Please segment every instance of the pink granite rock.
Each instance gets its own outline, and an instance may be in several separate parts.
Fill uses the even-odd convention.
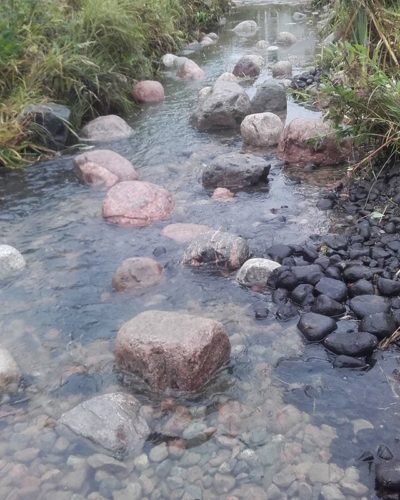
[[[212,194],[212,198],[213,200],[226,202],[227,201],[233,201],[234,195],[235,194],[228,189],[226,188],[216,188]]]
[[[165,93],[163,85],[160,82],[151,80],[145,80],[137,83],[134,87],[132,91],[132,95],[135,100],[140,103],[155,103],[162,102],[165,98]]]
[[[144,288],[156,285],[162,280],[163,274],[163,268],[160,263],[151,258],[145,257],[133,257],[123,261],[114,274],[112,280],[112,287],[118,291],[123,291],[135,288]]]
[[[179,243],[185,243],[189,242],[198,237],[206,233],[214,231],[213,229],[205,225],[196,224],[188,223],[177,223],[166,226],[162,231],[162,235],[175,241]]]
[[[190,59],[186,59],[179,67],[177,73],[178,78],[185,80],[200,80],[205,77],[205,73],[195,62]]]

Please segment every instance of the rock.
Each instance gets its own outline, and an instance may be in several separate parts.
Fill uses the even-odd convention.
[[[201,236],[193,241],[189,246],[186,251],[183,258],[183,264],[190,265],[196,267],[203,265],[214,265],[220,267],[225,267],[232,270],[237,269],[249,258],[249,248],[246,240],[238,236],[221,231],[217,231],[213,233]]]
[[[365,266],[361,265],[351,265],[344,270],[343,276],[346,282],[353,282],[361,280],[368,280],[372,278],[374,274],[374,270]]]
[[[328,316],[336,317],[342,315],[346,311],[346,307],[340,303],[325,295],[319,295],[311,309],[313,312]]]
[[[13,357],[8,350],[4,348],[0,348],[0,392],[5,392],[11,389],[11,390],[16,389],[21,379],[22,375],[18,366],[16,362]]]
[[[89,141],[106,142],[128,138],[134,134],[134,130],[121,118],[115,115],[108,115],[104,116],[101,116],[87,123],[81,130],[81,137]]]
[[[139,82],[134,86],[132,91],[132,95],[135,100],[140,103],[157,103],[162,102],[165,98],[165,93],[163,85],[160,82],[151,80],[145,80]]]
[[[238,80],[236,76],[233,73],[229,72],[225,72],[219,76],[216,81],[229,81],[238,82]]]
[[[229,128],[234,129],[239,127],[245,116],[251,113],[251,105],[250,100],[246,92],[237,82],[218,79],[212,88],[203,97],[199,99],[197,106],[191,117],[191,122],[194,127],[201,131],[207,131],[224,128]]]
[[[205,77],[205,73],[194,61],[190,59],[186,59],[183,63],[179,65],[177,72],[177,77],[183,80],[200,80]]]
[[[289,245],[279,244],[275,244],[267,249],[266,252],[268,256],[280,263],[282,263],[282,260],[292,255],[293,251]]]
[[[277,319],[282,321],[286,321],[295,317],[299,314],[298,309],[291,302],[287,302],[285,303],[280,305],[277,310],[276,315]]]
[[[256,44],[256,48],[260,50],[266,50],[268,48],[269,44],[266,40],[259,40]]]
[[[88,151],[74,157],[73,162],[77,170],[77,174],[84,183],[96,185],[104,185],[109,188],[120,181],[137,180],[139,177],[131,162],[119,154],[109,150],[95,149],[97,150]]]
[[[256,77],[259,75],[264,64],[264,60],[261,56],[257,55],[246,55],[241,57],[237,63],[236,63],[232,72],[235,76],[240,77],[249,77],[251,78]]]
[[[171,54],[168,53],[163,56],[161,62],[162,60],[162,64],[167,68],[173,68],[177,67],[179,58],[175,55]]]
[[[302,315],[299,322],[297,326],[303,334],[307,340],[312,341],[320,341],[333,331],[336,327],[336,321],[332,318],[311,312]]]
[[[208,36],[204,36],[206,37],[203,37],[200,43],[201,46],[205,47],[210,46],[215,44],[215,41]]]
[[[337,354],[351,356],[363,356],[371,354],[376,347],[378,342],[374,335],[361,331],[357,333],[339,332],[334,331],[327,336],[324,340],[324,344],[328,349]]]
[[[149,385],[153,390],[162,391],[168,388],[186,391],[197,391],[212,377],[216,370],[226,363],[229,359],[230,353],[230,341],[222,324],[213,320],[180,313],[150,310],[142,313],[123,325],[118,333],[116,343],[116,356],[119,367],[130,372],[139,374]]]
[[[268,81],[257,87],[255,95],[251,100],[252,112],[255,113],[261,113],[268,112],[278,114],[285,114],[287,110],[287,99],[285,90],[279,83],[272,81]]]
[[[0,245],[0,279],[3,279],[17,272],[22,270],[26,265],[25,260],[21,253],[15,248],[11,246],[2,244],[4,245]]]
[[[283,123],[279,117],[272,113],[266,112],[264,113],[252,114],[245,117],[241,125],[241,134],[245,143],[255,146],[262,147],[274,146],[278,144],[282,132],[284,127]]]
[[[205,225],[188,223],[173,223],[175,224],[170,224],[163,228],[162,235],[175,241],[178,243],[187,243],[200,236],[210,232],[215,231],[210,227]]]
[[[377,464],[375,469],[376,477],[376,482],[378,486],[387,490],[396,492],[400,491],[400,461],[396,460],[392,460],[392,461],[384,463]]]
[[[202,176],[202,183],[205,188],[210,189],[220,187],[226,188],[235,191],[260,185],[265,185],[268,181],[268,176],[270,169],[270,164],[262,158],[254,155],[235,152],[218,156],[204,169]]]
[[[354,283],[351,283],[348,287],[349,292],[352,297],[359,295],[373,295],[374,293],[374,286],[368,281],[364,279],[360,279]]]
[[[214,477],[214,483],[213,483],[216,493],[222,495],[220,494],[225,494],[232,490],[234,488],[235,484],[235,480],[233,476],[225,474],[221,474],[217,472]]]
[[[46,103],[44,104],[36,104],[28,106],[22,111],[22,119],[27,119],[37,127],[31,127],[35,140],[38,143],[50,148],[57,149],[62,149],[67,143],[69,137],[71,114],[71,109],[64,105],[52,103]],[[40,127],[40,132],[37,132],[38,126]],[[46,133],[42,134],[44,130]]]
[[[379,445],[378,449],[377,450],[377,456],[382,459],[385,460],[389,460],[393,459],[394,456],[390,449],[385,445]]]
[[[397,329],[397,324],[395,320],[392,315],[384,312],[378,312],[378,313],[367,315],[363,317],[360,326],[360,330],[368,332],[372,334],[380,339],[390,336]]]
[[[75,433],[114,453],[121,455],[127,454],[141,449],[150,432],[148,425],[140,412],[141,404],[132,395],[121,393],[110,393],[95,397],[78,405],[61,416],[60,423],[66,426]]]
[[[276,43],[279,45],[288,46],[295,44],[297,41],[297,39],[295,35],[289,32],[279,32],[277,35],[276,39]]]
[[[338,146],[333,129],[328,123],[320,119],[309,119],[297,118],[290,122],[284,129],[278,149],[278,154],[281,159],[290,164],[304,166],[311,163],[320,166],[329,166],[344,163],[351,153],[351,142],[345,140]]]
[[[241,22],[237,25],[233,29],[232,31],[237,35],[243,37],[249,37],[254,35],[258,31],[258,27],[256,22],[252,20],[247,20]]]
[[[371,314],[382,313],[387,313],[389,310],[389,305],[386,300],[382,297],[374,295],[359,295],[350,300],[349,304],[351,309],[355,313],[357,317],[361,319]]]
[[[128,484],[126,488],[119,490],[113,492],[113,500],[140,500],[143,498],[142,491],[142,485],[138,482],[133,482]]]
[[[314,303],[315,299],[313,292],[315,288],[309,284],[299,284],[290,294],[291,299],[297,304],[303,306],[311,305]]]
[[[90,456],[87,460],[88,465],[92,468],[97,470],[101,469],[111,473],[125,472],[127,469],[126,465],[122,462],[106,455],[97,453]]]
[[[136,181],[125,181],[119,183],[114,186],[107,192],[103,205],[103,216],[109,222],[121,225],[139,227],[143,227],[149,225],[154,222],[167,219],[171,214],[174,208],[174,202],[170,193],[163,188],[151,183]]]
[[[125,291],[129,289],[137,289],[150,287],[160,283],[163,277],[163,266],[153,259],[145,257],[135,257],[133,258],[129,258],[123,261],[114,274],[112,280],[112,287],[118,291]]]
[[[207,34],[207,38],[208,36],[211,40],[216,41],[219,39],[219,35],[213,32],[211,32]]]
[[[275,78],[290,78],[292,75],[292,64],[288,61],[279,61],[274,64],[271,69],[272,69],[272,76]]]
[[[292,14],[292,18],[294,22],[299,22],[304,21],[307,17],[307,15],[303,13],[299,12],[295,12]]]
[[[276,262],[271,260],[259,258],[253,258],[246,261],[240,269],[236,277],[237,281],[242,285],[249,287],[255,286],[264,288],[266,286],[267,280],[272,271],[281,266]]]
[[[307,283],[312,285],[316,285],[322,277],[322,272],[320,266],[315,264],[311,264],[309,265],[295,266],[291,268],[291,271],[295,277],[298,284],[303,283]]]
[[[319,293],[327,296],[336,301],[341,302],[345,301],[347,297],[347,288],[345,284],[341,281],[330,278],[323,277],[317,284],[314,289]]]
[[[234,195],[235,194],[228,189],[224,188],[216,188],[213,193],[212,195],[212,199],[218,201],[226,202],[229,201],[233,201]]]
[[[156,446],[152,448],[149,454],[149,457],[152,462],[161,462],[167,459],[168,455],[168,449],[165,443]]]
[[[340,355],[335,358],[333,365],[336,368],[365,368],[367,365],[364,359],[358,359],[353,357],[342,355]]]
[[[377,284],[378,289],[381,294],[385,296],[396,296],[400,294],[400,281],[392,280],[391,279],[379,278]]]

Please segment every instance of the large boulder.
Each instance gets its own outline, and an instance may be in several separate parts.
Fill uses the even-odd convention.
[[[274,269],[280,267],[280,264],[274,261],[268,259],[260,258],[253,258],[248,260],[244,263],[240,269],[237,274],[236,279],[241,285],[249,287],[258,287],[265,288],[267,283],[268,278]]]
[[[138,175],[131,162],[114,151],[108,150],[96,149],[96,150],[85,152],[76,156],[73,160],[78,175],[83,182],[97,186],[103,186],[110,187],[120,181],[137,180]]]
[[[258,26],[256,22],[252,20],[246,20],[239,23],[239,24],[234,27],[232,31],[237,35],[241,37],[250,37],[255,35],[258,30]]]
[[[282,120],[276,115],[272,113],[267,112],[263,113],[259,113],[246,116],[241,125],[241,134],[245,143],[253,146],[262,147],[268,147],[277,145],[284,127]]]
[[[115,115],[107,115],[105,116],[101,116],[87,123],[81,130],[81,136],[84,140],[99,142],[106,142],[128,138],[134,134],[134,130],[121,118]]]
[[[15,248],[9,245],[2,244],[4,245],[0,245],[0,279],[5,278],[23,269],[26,265],[25,260],[21,253]]]
[[[99,445],[115,454],[122,455],[128,454],[134,451],[139,452],[150,432],[147,422],[141,414],[141,404],[133,396],[122,393],[111,393],[98,396],[81,403],[61,416],[60,422],[75,433]]]
[[[162,235],[175,241],[178,243],[187,243],[200,236],[210,232],[215,231],[210,227],[205,225],[189,223],[174,223],[166,226],[162,231]]]
[[[287,99],[286,92],[283,86],[274,81],[267,81],[257,87],[255,95],[251,100],[252,112],[255,113],[261,113],[268,112],[280,115],[285,114],[287,110]]]
[[[259,75],[264,64],[264,58],[258,55],[246,55],[241,57],[237,63],[236,63],[232,72],[234,76],[241,77],[248,77],[253,78],[259,76]]]
[[[192,241],[185,253],[183,259],[183,263],[189,265],[196,267],[203,265],[212,265],[229,269],[230,270],[238,269],[249,257],[249,248],[246,240],[238,236],[228,233],[220,231],[206,234]]]
[[[0,392],[10,391],[10,390],[18,388],[17,387],[22,375],[19,368],[16,362],[13,357],[8,350],[0,347]]]
[[[205,74],[203,70],[191,59],[185,58],[184,62],[178,60],[178,64],[177,77],[183,80],[200,80],[204,78]]]
[[[35,140],[39,143],[51,148],[58,149],[62,149],[68,141],[70,128],[69,124],[71,117],[71,110],[67,106],[54,103],[46,103],[44,104],[36,104],[28,106],[23,110],[22,115],[25,120],[27,119],[36,126],[31,127]],[[39,132],[37,131],[39,127]]]
[[[292,64],[288,61],[278,61],[273,65],[271,69],[273,77],[279,79],[291,78],[292,74]]]
[[[162,57],[161,61],[164,66],[165,67],[169,69],[174,68],[176,68],[178,65],[179,57],[173,54],[169,53],[167,53]]]
[[[251,105],[250,100],[246,92],[237,82],[219,79],[215,83],[213,87],[208,89],[199,100],[196,108],[191,118],[191,124],[201,131],[207,131],[215,129],[227,128],[234,129],[239,127],[245,116],[251,113]]]
[[[151,80],[145,80],[139,82],[135,84],[132,91],[132,95],[135,100],[140,103],[157,103],[162,102],[165,98],[165,93],[163,85],[160,82]]]
[[[310,119],[296,118],[285,127],[278,148],[278,154],[281,159],[290,164],[304,166],[311,163],[320,166],[338,165],[345,162],[351,154],[351,144],[349,140],[345,140],[338,144],[332,127],[326,122],[320,119]]]
[[[204,169],[202,176],[202,183],[205,188],[210,189],[220,187],[232,190],[237,190],[244,189],[260,185],[265,185],[268,181],[268,176],[270,169],[270,164],[262,158],[254,155],[238,153],[231,153],[218,156]]]
[[[149,225],[154,222],[167,219],[171,214],[174,208],[174,202],[170,193],[166,190],[152,183],[136,181],[126,181],[115,184],[107,193],[103,205],[103,216],[107,221],[118,224],[127,226],[142,227]]]
[[[116,343],[116,356],[119,367],[127,371],[140,375],[154,391],[163,391],[167,389],[173,389],[181,391],[196,391],[209,381],[218,368],[225,364],[229,360],[230,354],[230,344],[228,336],[222,324],[213,320],[181,313],[151,310],[140,314],[123,325],[118,333]]]
[[[163,268],[160,263],[151,258],[145,257],[133,257],[123,261],[114,274],[112,280],[112,287],[118,291],[124,291],[130,289],[138,289],[153,286],[159,283],[163,277]]]

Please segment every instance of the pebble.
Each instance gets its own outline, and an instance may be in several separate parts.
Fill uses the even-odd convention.
[[[234,488],[235,484],[235,480],[232,476],[228,475],[224,475],[219,473],[216,473],[214,477],[214,483],[215,491],[219,494],[224,494],[229,492]]]
[[[148,458],[146,454],[142,454],[134,458],[136,459],[133,461],[135,468],[136,468],[141,471],[142,471],[148,468],[149,466],[149,462]]]
[[[158,445],[153,448],[152,449],[149,454],[149,457],[152,462],[161,462],[167,459],[168,455],[168,449],[165,443],[161,443],[163,444]]]
[[[124,489],[113,493],[113,500],[141,500],[142,498],[142,488],[139,482],[134,482],[132,483],[131,483]]]
[[[127,470],[127,468],[125,464],[113,458],[103,454],[94,454],[89,457],[87,461],[88,465],[94,469],[101,469],[110,472],[114,472],[116,473]]]

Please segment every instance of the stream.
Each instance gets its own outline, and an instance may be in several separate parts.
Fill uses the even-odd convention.
[[[278,31],[291,31],[299,40],[292,48],[279,50],[279,58],[292,61],[295,75],[312,64],[317,50],[316,22],[294,23],[291,14],[305,5],[246,3],[232,10],[216,45],[190,55],[206,72],[206,81],[189,83],[180,81],[165,73],[163,82],[167,97],[163,104],[145,108],[128,122],[137,132],[132,138],[105,146],[130,159],[143,180],[161,185],[172,193],[177,204],[171,220],[138,229],[107,224],[100,215],[104,192],[79,183],[69,156],[20,170],[0,173],[0,232],[2,242],[17,247],[25,257],[28,266],[17,278],[1,284],[1,344],[13,354],[25,376],[18,393],[2,397],[0,408],[0,498],[5,500],[198,499],[376,499],[374,465],[359,458],[385,444],[400,459],[400,436],[397,432],[399,410],[397,374],[400,358],[395,350],[376,351],[370,370],[333,369],[330,354],[319,344],[305,344],[296,327],[297,320],[277,322],[270,296],[239,287],[233,275],[187,268],[180,264],[185,247],[162,236],[161,231],[168,223],[185,222],[204,224],[246,237],[254,256],[263,256],[267,248],[276,243],[301,243],[314,234],[325,234],[336,221],[333,215],[315,208],[324,185],[339,173],[327,169],[301,176],[285,170],[273,151],[261,152],[272,163],[268,191],[239,192],[232,202],[223,203],[213,200],[201,185],[202,164],[218,154],[242,150],[242,139],[235,133],[207,134],[196,131],[188,124],[199,90],[233,67],[241,55],[255,53],[255,43],[263,38],[273,43]],[[142,384],[128,382],[114,369],[114,340],[121,325],[142,311],[153,309],[183,311],[221,321],[229,332],[232,348],[231,364],[199,394],[179,400],[171,411],[163,400],[150,395]],[[56,424],[61,414],[95,395],[120,391],[131,392],[143,403],[156,431],[140,454],[109,465],[103,451]],[[112,290],[111,277],[122,260],[135,256],[155,257],[164,266],[166,279],[154,288],[121,294]],[[170,418],[182,415],[177,424],[184,436],[195,437],[212,428],[209,440],[192,439],[193,446],[184,449],[170,445],[163,437]],[[238,38],[231,30],[239,21],[253,18],[261,28],[253,38]],[[298,105],[289,97],[287,122],[296,117],[318,116],[317,112]],[[261,301],[271,312],[263,321],[256,320],[254,310]],[[271,76],[268,64],[253,87]]]

